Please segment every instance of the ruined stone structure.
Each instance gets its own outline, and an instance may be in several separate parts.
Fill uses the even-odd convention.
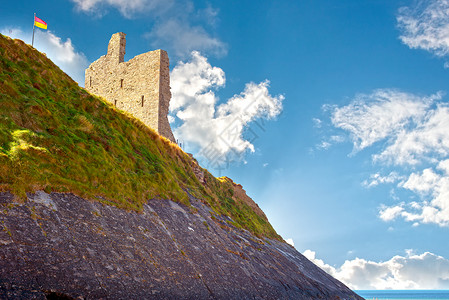
[[[97,61],[93,62],[85,72],[85,88],[92,93],[102,97],[113,104],[118,108],[128,112],[159,133],[173,142],[175,142],[167,117],[169,108],[169,102],[171,97],[169,73],[169,59],[166,51],[162,50],[151,51],[137,56],[124,63],[125,48],[126,46],[126,34],[120,32],[113,35],[110,40],[107,54],[99,58]]]

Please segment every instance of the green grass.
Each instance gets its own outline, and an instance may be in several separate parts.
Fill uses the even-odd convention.
[[[41,190],[48,192],[70,192],[83,197],[130,210],[140,211],[144,203],[153,198],[168,199],[190,206],[188,192],[210,206],[216,213],[230,216],[234,220],[233,225],[246,229],[258,236],[280,239],[269,223],[258,215],[248,206],[233,195],[232,184],[225,180],[219,180],[205,170],[207,185],[200,184],[193,172],[194,161],[177,146],[147,127],[140,121],[116,108],[101,98],[89,94],[42,54],[19,40],[12,40],[0,34],[0,191],[10,191],[19,199],[26,199],[26,193]]]

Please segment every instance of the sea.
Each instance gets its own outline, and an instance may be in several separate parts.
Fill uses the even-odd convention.
[[[359,295],[367,300],[429,300],[427,299],[435,300],[449,300],[449,290],[356,290],[355,292]]]

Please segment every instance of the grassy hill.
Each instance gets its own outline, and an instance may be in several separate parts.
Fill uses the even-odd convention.
[[[228,215],[234,220],[233,225],[246,229],[258,236],[280,239],[270,224],[234,193],[233,182],[227,179],[217,179],[204,169],[206,184],[200,183],[194,173],[195,161],[175,144],[171,143],[130,115],[119,110],[101,98],[92,95],[80,87],[44,55],[22,41],[11,39],[0,34],[0,191],[9,191],[19,199],[26,200],[26,193],[41,190],[48,192],[70,192],[85,198],[126,209],[140,211],[144,203],[153,198],[169,199],[190,206],[188,193],[205,202],[218,214]]]

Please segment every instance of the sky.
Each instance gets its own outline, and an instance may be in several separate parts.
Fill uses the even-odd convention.
[[[48,23],[48,30],[36,29],[35,45],[76,81],[84,87],[84,68],[107,52],[107,44],[112,34],[121,31],[127,34],[126,60],[145,52],[157,49],[167,50],[170,60],[172,97],[169,117],[174,134],[185,150],[191,153],[216,176],[227,176],[240,183],[264,211],[279,234],[312,261],[353,289],[449,289],[449,0],[346,0],[248,1],[108,0],[51,0],[33,1],[3,1],[0,11],[0,33],[31,42],[33,13]]]

